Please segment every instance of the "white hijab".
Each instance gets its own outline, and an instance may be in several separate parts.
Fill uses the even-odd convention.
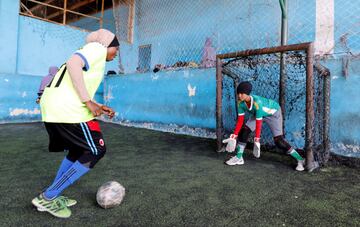
[[[86,43],[95,42],[97,42],[105,46],[106,47],[108,47],[113,40],[115,36],[111,31],[104,29],[100,29],[90,33],[86,38]]]

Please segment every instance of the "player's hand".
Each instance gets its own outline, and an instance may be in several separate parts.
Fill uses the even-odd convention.
[[[90,101],[85,102],[85,103],[87,107],[95,117],[97,117],[99,116],[103,113],[102,108],[100,105],[90,100]]]
[[[233,134],[231,134],[229,138],[222,141],[222,142],[227,144],[225,151],[226,149],[226,151],[231,153],[235,151],[233,150],[235,150],[237,141],[236,140],[237,136]]]
[[[105,114],[111,119],[114,117],[115,113],[113,109],[107,106],[103,105],[102,107],[101,105],[101,108],[104,114]]]
[[[40,103],[40,99],[42,98],[38,97],[36,100],[36,103],[39,104]]]
[[[260,145],[261,147],[260,142],[260,138],[256,138],[255,136],[254,141],[253,154],[256,158],[260,158]]]
[[[231,133],[230,138],[235,139],[237,139],[238,135],[232,134]]]

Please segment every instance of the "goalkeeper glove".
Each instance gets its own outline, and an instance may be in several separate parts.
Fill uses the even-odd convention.
[[[260,138],[256,138],[255,136],[254,141],[253,154],[256,158],[260,158]]]
[[[230,152],[230,153],[234,151],[235,150],[237,141],[236,142],[237,135],[231,134],[229,138],[224,140],[223,139],[223,143],[226,143],[227,145],[225,150],[228,152]]]

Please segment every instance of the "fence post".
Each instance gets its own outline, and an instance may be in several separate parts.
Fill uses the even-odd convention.
[[[307,170],[310,172],[317,168],[318,164],[314,162],[314,155],[313,150],[314,140],[313,136],[314,122],[314,83],[313,78],[314,80],[313,71],[313,55],[314,51],[313,44],[311,42],[306,51],[307,52],[306,59],[306,76],[307,74],[306,83],[306,117],[305,140],[306,163]]]
[[[217,147],[217,151],[220,151],[222,146],[222,133],[223,129],[222,114],[222,62],[221,60],[218,56],[216,59],[216,107],[216,127]]]

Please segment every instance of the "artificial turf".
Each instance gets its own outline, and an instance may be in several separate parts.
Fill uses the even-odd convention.
[[[48,139],[46,131],[41,123],[0,125],[0,187],[1,199],[0,226],[7,226],[360,226],[360,170],[343,166],[330,166],[311,173],[294,171],[295,162],[288,156],[265,152],[260,159],[254,159],[248,150],[245,154],[245,166],[224,166],[225,153],[215,153],[215,140],[206,139],[127,127],[106,123],[101,124],[107,146],[107,153],[94,169],[65,191],[64,195],[77,199],[78,204],[71,208],[72,216],[68,219],[56,218],[47,213],[40,213],[32,205],[30,200],[51,182],[65,153],[48,153],[47,148]],[[110,180],[119,181],[126,189],[126,195],[119,207],[106,210],[99,207],[96,203],[95,196],[97,188],[103,183]]]

